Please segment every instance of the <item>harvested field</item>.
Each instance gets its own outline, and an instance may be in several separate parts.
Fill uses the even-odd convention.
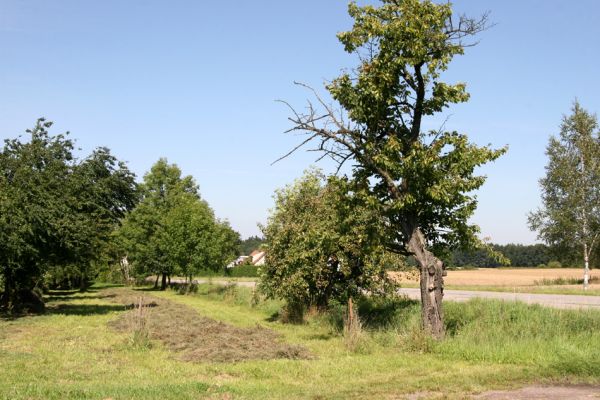
[[[552,269],[532,268],[514,268],[509,269],[501,268],[482,268],[471,270],[450,270],[445,280],[445,284],[451,286],[466,286],[470,285],[481,286],[530,286],[543,281],[552,281],[560,278],[565,279],[581,279],[583,275],[583,269],[577,268],[556,268]],[[404,282],[414,283],[418,282],[418,275],[401,273],[393,273]],[[591,270],[591,276],[600,279],[600,272],[596,270]],[[596,286],[600,287],[600,285],[591,285]]]
[[[129,289],[113,289],[109,295],[112,301],[125,305],[130,310],[109,324],[118,331],[131,331],[138,310],[134,308],[134,304],[139,304],[141,298],[144,305],[144,316],[150,339],[160,341],[169,349],[177,353],[179,358],[186,361],[208,362],[234,362],[248,360],[265,360],[282,358],[289,359],[307,359],[311,356],[305,348],[286,344],[281,341],[279,335],[273,331],[258,325],[254,328],[238,328],[200,315],[190,307],[168,300],[152,296],[142,291],[136,291]]]

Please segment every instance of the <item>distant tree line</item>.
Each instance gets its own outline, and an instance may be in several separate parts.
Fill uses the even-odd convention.
[[[48,131],[52,123],[40,118],[25,138],[7,139],[0,151],[0,310],[14,313],[44,310],[43,292],[49,289],[78,289],[84,291],[98,276],[120,276],[126,281],[143,279],[150,275],[162,276],[162,290],[172,275],[177,274],[190,278],[200,270],[219,270],[239,254],[240,236],[225,221],[219,220],[206,202],[200,196],[198,186],[191,176],[182,177],[179,168],[163,159],[158,161],[140,184],[136,183],[134,174],[105,147],[96,148],[90,155],[79,159],[74,155],[75,143],[67,134],[51,135]]]
[[[258,249],[265,243],[265,239],[261,237],[257,236],[251,236],[245,239],[240,242],[239,251],[241,255],[249,255],[253,251]]]
[[[570,265],[571,260],[565,257],[561,257],[554,253],[550,247],[544,244],[525,245],[519,244],[509,244],[503,245],[493,244],[489,246],[495,251],[505,256],[510,262],[510,266],[519,267],[530,267],[547,266],[551,262],[554,266],[565,265]],[[449,267],[477,267],[481,268],[490,267],[498,267],[503,266],[498,260],[493,257],[484,249],[478,249],[474,250],[455,250],[444,260]]]

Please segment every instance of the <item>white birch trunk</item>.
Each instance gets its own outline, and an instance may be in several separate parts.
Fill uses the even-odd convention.
[[[583,286],[584,290],[587,290],[589,285],[589,256],[587,247],[587,243],[584,243],[584,269]]]

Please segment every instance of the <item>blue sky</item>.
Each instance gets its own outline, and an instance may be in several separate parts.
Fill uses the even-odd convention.
[[[315,155],[301,152],[270,167],[271,162],[295,145],[299,138],[286,134],[288,110],[274,100],[283,99],[301,107],[309,94],[293,85],[295,79],[320,88],[324,81],[336,77],[342,68],[354,66],[354,60],[344,53],[334,34],[351,26],[344,1],[331,0],[277,1],[160,1],[0,0],[0,139],[17,136],[42,115],[55,122],[54,134],[69,130],[86,155],[96,146],[107,146],[141,177],[159,157],[166,157],[197,179],[202,193],[220,218],[227,218],[244,237],[258,233],[257,222],[265,222],[275,189],[292,181],[315,160]],[[600,43],[600,1],[532,0],[513,1],[465,0],[454,2],[456,11],[475,16],[489,10],[495,26],[479,36],[480,43],[455,60],[445,76],[448,81],[466,81],[472,99],[429,121],[426,126],[436,128],[448,116],[447,129],[465,132],[478,144],[509,145],[508,155],[481,170],[489,179],[478,194],[479,207],[473,219],[494,242],[535,243],[535,234],[527,230],[526,214],[540,205],[538,179],[544,174],[544,149],[550,134],[557,134],[562,114],[567,113],[575,97],[590,111],[600,111],[599,53]]]

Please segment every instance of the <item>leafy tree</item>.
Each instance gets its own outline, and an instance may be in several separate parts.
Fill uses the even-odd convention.
[[[140,203],[125,219],[117,236],[123,250],[134,267],[137,275],[146,275],[154,274],[162,276],[161,289],[166,289],[167,280],[174,272],[190,278],[201,269],[209,269],[216,270],[223,267],[229,259],[233,259],[237,254],[237,247],[239,243],[239,235],[231,229],[227,223],[218,221],[207,203],[200,198],[197,185],[191,176],[182,177],[180,168],[173,164],[169,165],[166,159],[160,159],[144,177],[144,182],[141,186],[142,199]]]
[[[326,307],[331,299],[343,300],[364,290],[375,293],[391,286],[381,262],[385,252],[378,241],[380,225],[376,223],[378,217],[371,210],[356,205],[347,193],[346,181],[330,177],[328,181],[318,170],[305,172],[303,178],[275,193],[275,204],[267,223],[262,229],[265,238],[267,251],[265,266],[261,267],[260,289],[270,297],[284,298],[287,302],[289,310],[293,310],[297,318],[308,306]]]
[[[182,195],[176,202],[164,219],[165,237],[161,238],[165,243],[165,248],[169,257],[178,269],[177,271],[192,280],[193,275],[202,270],[211,270],[216,271],[226,266],[227,262],[236,257],[238,253],[239,234],[231,229],[228,223],[216,220],[213,212],[206,202],[190,195]]]
[[[63,221],[70,212],[64,198],[64,188],[68,186],[68,178],[71,171],[73,142],[62,135],[50,136],[47,130],[53,123],[40,119],[33,130],[26,130],[32,137],[27,144],[18,139],[6,140],[0,158],[1,173],[0,180],[0,261],[4,283],[3,304],[4,308],[13,309],[19,307],[20,297],[39,283],[42,275],[50,263],[59,261],[64,252],[61,237],[65,229]]]
[[[91,269],[102,262],[107,250],[111,234],[117,227],[127,211],[133,209],[137,200],[137,187],[134,174],[130,171],[123,162],[119,162],[110,152],[107,148],[98,148],[88,157],[74,167],[70,180],[71,184],[65,189],[68,204],[74,218],[68,224],[71,239],[68,243],[68,249],[72,254],[71,273],[63,277],[74,274],[81,290],[85,289],[89,281],[98,272]]]
[[[529,215],[530,229],[538,231],[538,237],[554,248],[572,254],[578,251],[584,264],[584,288],[587,289],[589,278],[589,259],[595,248],[600,231],[600,140],[596,116],[587,112],[576,101],[573,106],[571,115],[563,117],[559,137],[552,136],[546,149],[548,160],[545,177],[540,180],[542,195],[542,207]]]
[[[98,258],[107,237],[125,211],[132,206],[135,200],[135,187],[132,174],[104,148],[98,149],[88,158],[79,163],[72,155],[74,143],[64,135],[51,136],[48,131],[52,123],[39,118],[34,129],[26,131],[31,135],[29,142],[24,142],[19,138],[7,140],[0,154],[0,274],[4,283],[2,302],[4,308],[17,310],[27,303],[41,302],[32,293],[33,288],[41,286],[45,273],[56,273],[81,275],[88,272],[88,266]]]
[[[475,168],[499,157],[504,151],[473,145],[463,133],[440,131],[423,132],[422,119],[442,111],[451,104],[468,101],[465,83],[449,84],[441,81],[441,73],[446,70],[454,56],[463,54],[467,39],[485,29],[487,18],[473,19],[463,16],[453,17],[450,3],[438,4],[428,0],[383,0],[381,7],[349,5],[349,14],[355,20],[352,30],[337,34],[347,52],[357,55],[360,62],[354,72],[346,72],[329,84],[327,89],[341,109],[326,102],[313,90],[321,109],[317,110],[310,102],[306,112],[293,111],[291,131],[305,132],[307,139],[302,143],[317,142],[316,149],[340,164],[352,159],[356,193],[376,210],[385,222],[388,249],[403,255],[412,255],[418,264],[421,280],[422,324],[435,337],[442,337],[444,332],[442,303],[444,266],[438,257],[444,248],[478,246],[478,228],[467,221],[476,208],[476,198],[471,194],[484,183],[485,177],[473,175]]]

